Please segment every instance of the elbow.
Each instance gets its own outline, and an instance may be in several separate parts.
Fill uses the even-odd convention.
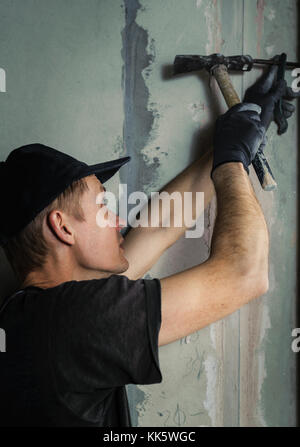
[[[257,289],[257,295],[259,296],[263,295],[267,293],[269,289],[269,280],[268,275],[265,275],[258,278]]]
[[[269,274],[268,261],[268,257],[264,257],[264,258],[261,262],[257,263],[258,267],[255,271],[251,273],[251,277],[256,279],[255,284],[256,282],[256,293],[257,297],[261,296],[267,293],[269,289]]]
[[[240,278],[240,284],[242,284],[243,291],[247,298],[247,302],[253,299],[258,298],[267,293],[269,289],[269,280],[268,275],[269,274],[255,271],[250,273],[245,277]]]
[[[249,300],[260,297],[268,292],[269,288],[269,277],[268,256],[263,256],[261,259],[253,258],[249,261],[249,258],[245,259],[239,259],[238,266],[236,266],[238,273],[238,281],[241,286],[243,290],[243,293],[247,296]]]
[[[228,258],[216,261],[216,258],[211,258],[207,262],[211,262],[214,270],[221,272],[222,278],[223,288],[230,290],[231,295],[236,301],[240,307],[248,302],[265,294],[268,292],[269,288],[268,262],[266,258],[261,262],[244,262],[244,260],[239,259],[238,263],[228,262]]]

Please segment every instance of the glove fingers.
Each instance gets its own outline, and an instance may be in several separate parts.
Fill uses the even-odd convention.
[[[295,106],[292,104],[288,102],[283,100],[282,103],[282,108],[284,111],[288,111],[292,113],[295,111]]]
[[[288,102],[283,100],[282,103],[282,111],[285,118],[287,118],[291,117],[295,110],[295,106],[292,104]]]
[[[287,111],[283,111],[283,114],[285,118],[290,118],[292,116],[293,112]]]
[[[277,102],[285,93],[287,89],[287,85],[285,80],[283,79],[282,79],[275,83],[275,84],[270,91],[268,95],[273,98],[274,102]]]
[[[272,66],[268,69],[270,70],[265,71],[259,79],[254,83],[253,87],[253,91],[254,91],[258,94],[265,94],[269,92],[273,85],[275,79],[277,75],[278,67],[277,65],[270,65]]]
[[[286,132],[288,128],[288,126],[287,117],[283,114],[279,115],[275,114],[274,119],[274,120],[278,126],[278,128],[277,133],[280,135]]]
[[[283,98],[287,100],[292,100],[292,99],[300,97],[300,91],[298,92],[294,92],[292,88],[290,87],[286,87],[286,90],[284,95]]]
[[[290,118],[295,110],[295,109],[294,105],[287,102],[286,101],[282,101],[282,106],[281,104],[282,109],[282,113],[285,118]]]

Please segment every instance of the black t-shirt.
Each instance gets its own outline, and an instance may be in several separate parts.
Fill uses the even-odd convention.
[[[109,278],[66,282],[54,287],[46,289],[30,286],[18,292],[5,301],[0,312],[0,327],[6,332],[6,352],[0,352],[0,426],[83,426],[126,427],[131,423],[125,384],[154,384],[162,381],[158,355],[158,336],[161,324],[161,292],[159,279],[146,279],[130,280],[125,276],[112,274]]]

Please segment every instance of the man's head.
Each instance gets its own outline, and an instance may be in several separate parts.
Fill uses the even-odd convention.
[[[54,275],[57,268],[57,277],[59,277],[63,269],[69,279],[87,279],[105,277],[112,273],[122,273],[128,269],[128,261],[123,255],[123,249],[119,246],[123,239],[119,232],[120,228],[120,219],[111,212],[105,205],[105,188],[94,174],[74,182],[48,206],[31,222],[5,245],[4,250],[6,255],[14,270],[22,282],[31,274],[37,272],[40,279],[50,268]],[[97,222],[97,215],[100,209],[107,226],[100,226]]]
[[[104,199],[105,188],[102,183],[111,177],[130,157],[90,166],[51,148],[40,145],[28,145],[12,152],[6,161],[1,163],[1,181],[8,180],[13,190],[7,192],[4,201],[4,208],[7,221],[0,222],[0,239],[6,241],[3,247],[10,263],[23,283],[58,284],[64,281],[99,278],[126,271],[129,263],[124,256],[120,243],[123,237],[119,234],[120,228],[120,219],[105,206]],[[16,185],[10,177],[14,172],[17,176]],[[98,216],[100,212],[102,217],[100,226]],[[30,162],[35,164],[35,168],[31,168]],[[11,225],[8,224],[11,216]]]
[[[61,237],[64,237],[66,242],[73,244],[73,252],[77,266],[91,272],[101,273],[101,276],[109,276],[102,273],[121,273],[127,270],[129,266],[127,260],[123,255],[123,249],[120,245],[123,241],[120,231],[121,227],[126,223],[108,209],[105,203],[105,188],[94,174],[86,178],[88,190],[84,192],[81,200],[81,204],[85,221],[72,220],[71,225],[74,234],[68,234],[61,229]],[[58,226],[57,216],[53,214],[53,226],[56,220]],[[102,216],[98,220],[97,216]]]
[[[65,251],[66,247],[69,255],[69,261],[73,266],[76,277],[94,278],[105,276],[110,273],[120,273],[128,270],[128,262],[123,255],[123,250],[120,246],[123,239],[119,232],[121,221],[112,211],[107,208],[104,201],[105,189],[95,175],[85,178],[87,188],[82,194],[80,201],[83,219],[79,219],[75,216],[53,210],[48,217],[48,225],[45,226],[45,236],[49,239],[49,243],[53,245],[53,249]],[[97,219],[98,213],[101,213],[102,219]]]

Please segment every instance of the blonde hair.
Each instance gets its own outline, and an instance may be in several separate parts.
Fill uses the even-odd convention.
[[[79,221],[85,221],[83,210],[80,204],[80,199],[84,192],[88,189],[88,185],[84,178],[74,182],[65,190],[52,202],[37,215],[28,225],[12,238],[8,242],[3,248],[7,258],[17,276],[22,282],[31,271],[44,265],[49,248],[43,234],[43,221],[53,209],[59,209],[73,216]]]

